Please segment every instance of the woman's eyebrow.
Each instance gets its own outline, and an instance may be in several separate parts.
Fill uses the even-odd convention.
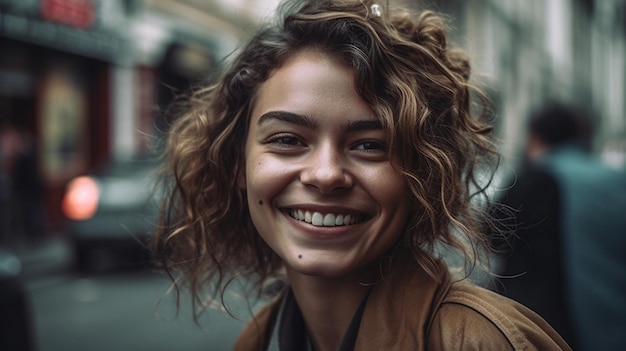
[[[272,120],[277,120],[285,122],[302,126],[314,130],[318,128],[318,122],[311,118],[311,117],[294,113],[285,111],[269,111],[260,117],[257,123],[260,126]]]
[[[260,126],[272,120],[276,120],[302,126],[309,129],[317,130],[319,126],[318,121],[308,116],[285,111],[269,111],[260,117],[257,123]],[[382,130],[382,123],[378,120],[356,120],[354,121],[350,121],[342,128],[349,133],[372,130]]]
[[[348,122],[344,128],[345,131],[350,133],[352,132],[356,132],[372,130],[382,130],[382,123],[378,120],[357,120]]]

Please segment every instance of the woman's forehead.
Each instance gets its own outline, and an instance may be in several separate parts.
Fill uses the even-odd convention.
[[[323,53],[316,51],[302,51],[292,57],[275,70],[265,82],[260,85],[252,106],[252,117],[268,109],[293,111],[305,115],[320,113],[325,111],[344,114],[356,109],[359,114],[371,115],[371,108],[360,96],[355,86],[354,75],[352,70],[338,61]]]

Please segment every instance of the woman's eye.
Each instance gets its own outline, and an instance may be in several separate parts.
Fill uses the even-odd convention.
[[[386,146],[384,142],[372,140],[367,141],[361,142],[355,145],[354,149],[357,150],[371,152],[379,152],[386,151]]]
[[[297,137],[289,135],[277,135],[269,140],[269,144],[274,144],[281,147],[285,147],[302,146],[304,145]]]

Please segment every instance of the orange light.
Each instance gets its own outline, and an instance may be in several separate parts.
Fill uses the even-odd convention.
[[[76,220],[85,220],[91,218],[95,213],[98,207],[99,191],[96,181],[92,178],[86,176],[82,176],[72,180],[68,185],[65,195],[62,201],[62,211],[69,219]]]

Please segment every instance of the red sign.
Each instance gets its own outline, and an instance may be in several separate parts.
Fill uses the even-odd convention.
[[[95,13],[94,6],[91,0],[41,0],[41,13],[43,18],[48,21],[60,23],[77,28],[84,29],[89,27],[95,22]]]

